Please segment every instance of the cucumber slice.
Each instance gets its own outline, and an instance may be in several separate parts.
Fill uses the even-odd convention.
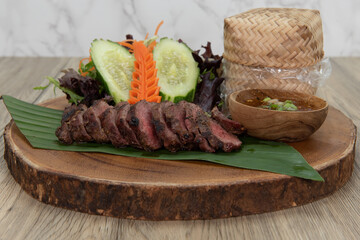
[[[129,96],[130,85],[132,78],[132,74],[134,70],[134,63],[135,59],[133,55],[124,47],[114,42],[109,41],[100,39],[101,40],[97,40],[97,39],[92,42],[91,47],[91,57],[97,72],[97,76],[104,86],[109,95],[111,95],[116,103],[128,100]]]
[[[156,67],[158,70],[157,75],[159,79],[158,84],[160,87],[160,94],[162,97],[162,101],[168,100],[169,101],[177,102],[184,100],[192,102],[194,98],[197,83],[199,76],[199,70],[197,62],[193,58],[191,49],[183,43],[163,37],[153,50],[153,57],[156,62]]]

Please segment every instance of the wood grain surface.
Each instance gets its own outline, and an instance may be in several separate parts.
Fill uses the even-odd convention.
[[[215,220],[179,221],[145,221],[127,220],[101,216],[95,216],[57,208],[47,205],[35,200],[22,190],[12,177],[2,156],[0,160],[0,239],[358,239],[360,235],[360,209],[359,200],[360,196],[359,161],[359,143],[356,148],[354,171],[353,175],[345,186],[327,198],[302,206],[270,213]],[[31,88],[46,83],[44,76],[58,76],[61,69],[68,67],[77,67],[78,58],[0,58],[0,94],[7,94],[29,102],[38,103],[44,100],[55,98],[51,88],[43,92],[35,91]],[[358,109],[360,102],[358,95],[360,91],[360,58],[332,58],[333,73],[324,86],[318,91],[318,95],[324,98],[333,106],[339,109],[359,127],[360,117]],[[0,129],[2,135],[5,126],[11,119],[4,106],[0,104]],[[4,140],[0,138],[0,154],[4,153]]]
[[[5,145],[4,158],[13,177],[22,187],[27,192],[36,199],[45,203],[69,209],[92,214],[142,220],[181,220],[225,218],[279,210],[305,204],[327,196],[343,186],[349,179],[353,170],[356,129],[351,120],[343,115],[340,111],[330,107],[329,115],[322,127],[310,138],[293,145],[321,175],[326,182],[311,181],[262,171],[255,171],[193,161],[171,161],[119,156],[97,153],[84,153],[35,149],[31,146],[13,122],[6,126],[4,135]],[[54,98],[44,103],[45,106],[63,110],[67,102],[64,98]]]

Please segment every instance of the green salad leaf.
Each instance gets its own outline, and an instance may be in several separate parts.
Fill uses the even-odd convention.
[[[221,152],[213,153],[209,153],[197,151],[181,151],[176,153],[172,153],[164,149],[152,152],[148,152],[129,147],[123,148],[116,148],[109,144],[85,143],[78,143],[70,145],[65,145],[59,142],[55,135],[55,131],[60,124],[62,116],[62,111],[43,107],[25,102],[6,95],[2,97],[6,106],[17,126],[34,148],[68,151],[89,152],[98,152],[125,156],[169,160],[200,160],[234,167],[273,172],[318,181],[324,181],[317,171],[312,168],[306,161],[299,152],[292,147],[284,143],[260,140],[255,138],[245,136],[241,138],[243,145],[239,151],[228,153]]]
[[[35,87],[32,89],[37,90],[44,90],[52,84],[54,85],[54,92],[55,94],[55,89],[58,88],[64,92],[64,93],[68,94],[70,98],[69,97],[69,102],[72,103],[78,104],[80,102],[85,98],[77,94],[71,90],[67,88],[63,87],[60,86],[60,82],[57,80],[51,77],[47,77],[47,78],[49,81],[49,83],[45,86],[41,86]]]
[[[94,67],[93,61],[88,62],[87,64],[83,64],[81,61],[80,66],[80,67],[83,73],[88,72],[88,75],[87,76],[93,79],[96,79],[97,73]],[[79,72],[80,74],[80,70],[79,68]]]

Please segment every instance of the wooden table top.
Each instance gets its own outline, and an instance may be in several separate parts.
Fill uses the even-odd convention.
[[[327,198],[302,206],[270,213],[223,219],[187,221],[138,221],[91,215],[63,209],[44,204],[34,199],[22,190],[10,174],[3,157],[4,149],[4,141],[1,136],[0,144],[0,239],[360,239],[360,194],[359,143],[357,142],[353,176],[345,186]],[[2,57],[0,61],[0,95],[6,94],[31,103],[37,103],[55,97],[52,87],[42,92],[33,90],[33,87],[46,84],[45,76],[57,77],[62,75],[60,70],[71,67],[76,68],[80,58],[24,58]],[[333,70],[332,75],[318,91],[317,95],[327,100],[329,104],[339,109],[354,121],[357,127],[360,123],[360,97],[360,58],[350,58],[331,58]],[[0,134],[3,134],[4,128],[10,120],[10,116],[2,102],[0,108]],[[57,91],[57,97],[62,94]]]

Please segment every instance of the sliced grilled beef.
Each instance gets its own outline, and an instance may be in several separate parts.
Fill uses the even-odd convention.
[[[135,133],[140,143],[144,150],[149,151],[157,150],[162,147],[161,141],[156,134],[155,128],[152,122],[152,114],[151,110],[152,106],[157,103],[150,103],[144,100],[141,100],[135,104],[131,106],[131,107],[128,113],[127,120],[128,124]]]
[[[83,116],[84,113],[87,109],[86,105],[80,104],[78,110],[73,116],[70,120],[68,125],[71,136],[74,142],[89,142],[93,141],[93,139],[87,132],[84,125]]]
[[[56,131],[55,134],[61,142],[65,143],[66,144],[72,144],[73,142],[73,140],[70,133],[68,125],[65,121]]]
[[[129,111],[130,109],[130,104],[127,102],[121,102],[115,106],[115,110],[117,111],[116,118],[115,122],[121,135],[125,138],[126,138],[129,145],[133,147],[140,148],[142,148],[134,132],[130,126],[129,125],[126,119]]]
[[[197,107],[196,116],[196,123],[199,129],[201,136],[207,139],[208,141],[210,146],[215,150],[222,149],[223,145],[223,141],[222,143],[217,137],[213,135],[210,129],[209,124],[210,119],[205,113],[199,106],[195,105],[196,109]]]
[[[216,137],[221,143],[221,149],[225,152],[230,152],[234,150],[236,150],[240,148],[242,143],[236,136],[228,132],[224,129],[216,122],[212,119],[209,120],[209,125],[212,135]]]
[[[192,103],[182,101],[176,104],[170,102],[156,103],[150,103],[145,101],[141,101],[131,106],[128,102],[122,102],[114,107],[110,106],[104,101],[97,101],[89,108],[81,104],[77,106],[73,105],[66,108],[61,121],[61,126],[56,130],[56,134],[60,141],[69,144],[76,142],[103,142],[110,141],[116,147],[131,146],[151,151],[161,148],[163,146],[170,151],[175,152],[179,150],[188,150],[199,149],[206,152],[214,152],[220,149],[227,152],[241,148],[241,141],[229,131],[239,133],[243,131],[242,125],[239,131],[239,124],[227,118],[216,109],[213,109],[213,119],[208,116],[200,107]]]
[[[245,132],[245,128],[238,122],[232,120],[228,118],[222,113],[220,112],[216,106],[212,109],[211,113],[211,117],[217,122],[227,131],[233,134],[239,135]]]
[[[159,137],[163,144],[165,148],[172,152],[176,152],[177,151],[181,148],[181,144],[179,139],[177,135],[173,132],[171,131],[166,122],[164,111],[164,109],[174,104],[171,102],[165,101],[167,102],[162,102],[158,104],[153,105],[151,110],[152,112],[153,122],[157,136]]]
[[[80,109],[78,105],[73,104],[68,106],[64,110],[61,122],[61,126],[57,128],[55,134],[61,142],[65,143],[66,144],[72,144],[73,142],[73,140],[70,133],[69,127],[68,125],[70,120],[74,115]]]
[[[196,147],[203,151],[208,152],[215,152],[215,149],[210,146],[206,138],[201,135],[198,124],[196,122],[196,117],[198,110],[198,109],[195,104],[187,103],[182,103],[186,105],[185,109],[186,113],[185,124],[189,132],[194,136],[194,140],[193,142],[195,146],[193,147]]]
[[[229,152],[240,148],[241,142],[234,134],[229,133],[225,130],[214,120],[205,115],[205,113],[200,107],[196,106],[197,110],[197,114],[196,119],[201,135],[207,139],[211,147],[216,150],[221,149],[225,152]]]
[[[187,129],[185,123],[185,109],[184,104],[180,102],[180,103],[172,105],[168,107],[164,110],[165,115],[167,124],[169,125],[171,130],[176,134],[177,134],[180,140],[183,149],[188,149],[188,150],[192,149],[192,148],[194,137]]]
[[[64,111],[62,117],[61,123],[68,122],[78,109],[79,109],[77,105],[73,104],[68,106],[64,109]]]
[[[110,107],[107,109],[100,115],[101,125],[104,131],[108,138],[115,147],[123,147],[129,144],[126,138],[121,135],[116,124],[116,119],[117,111],[112,107]]]
[[[90,107],[85,111],[83,115],[84,125],[87,132],[94,140],[95,141],[99,143],[105,143],[110,141],[109,139],[103,130],[99,116],[107,109],[110,107],[105,101],[101,100],[96,100],[91,107]]]

